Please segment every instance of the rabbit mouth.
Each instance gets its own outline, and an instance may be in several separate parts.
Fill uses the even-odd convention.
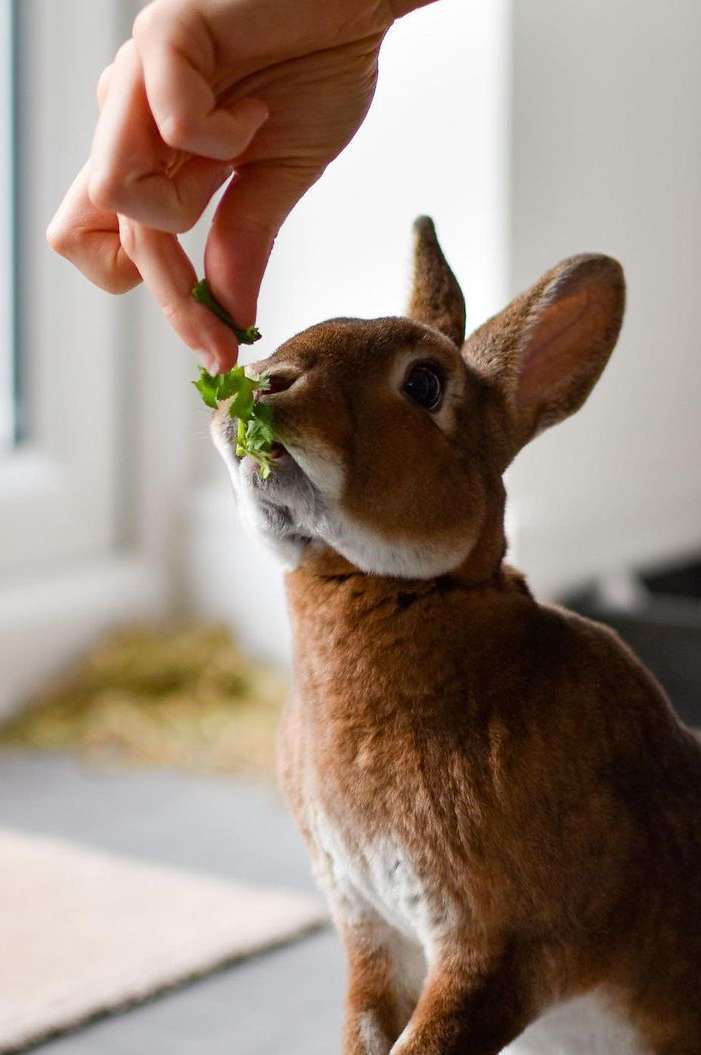
[[[342,470],[328,452],[294,435],[285,435],[284,442],[276,441],[268,455],[270,472],[264,479],[258,459],[250,455],[236,456],[236,421],[228,416],[215,415],[211,429],[214,442],[228,468],[242,519],[247,529],[274,548],[287,567],[294,566],[306,544],[318,538],[323,538],[332,533],[332,510],[336,503],[336,496],[342,485]]]
[[[269,465],[270,475],[263,477],[259,461],[253,456],[246,454],[236,454],[235,458],[240,470],[244,470],[246,477],[252,472],[256,473],[261,483],[268,484],[275,474],[279,474],[294,460],[287,449],[280,442],[275,442],[265,456],[266,461]],[[250,481],[255,484],[255,478]]]
[[[327,504],[319,489],[292,453],[281,444],[271,460],[271,473],[264,479],[261,474],[258,463],[249,456],[237,460],[236,479],[234,485],[239,497],[242,517],[255,534],[262,535],[264,541],[278,545],[283,562],[289,567],[294,566],[305,546],[323,533],[323,526],[327,520]]]
[[[306,511],[312,506],[316,507],[321,499],[317,488],[293,453],[283,444],[276,442],[267,456],[269,460],[269,474],[264,476],[258,461],[250,455],[236,458],[237,474],[241,485],[256,499],[268,505],[277,507],[288,512],[292,520],[297,520],[296,514],[300,507]]]
[[[286,447],[281,442],[275,441],[266,453],[266,458],[276,464],[282,462],[286,458],[292,457]]]
[[[296,481],[301,477],[306,477],[301,467],[287,448],[281,442],[275,442],[265,456],[268,463],[270,471],[268,475],[263,475],[259,461],[251,455],[236,456],[239,472],[243,477],[248,485],[266,492],[272,492],[281,487],[287,486]]]

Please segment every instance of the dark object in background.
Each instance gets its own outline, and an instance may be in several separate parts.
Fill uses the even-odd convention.
[[[674,707],[687,724],[701,728],[701,557],[690,561],[651,572],[636,573],[631,579],[631,597],[628,603],[615,602],[605,582],[592,585],[563,599],[565,605],[586,616],[610,625],[631,647],[656,676],[668,694]]]

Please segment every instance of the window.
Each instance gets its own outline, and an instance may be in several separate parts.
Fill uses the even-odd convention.
[[[188,412],[195,407],[186,380],[193,371],[155,310],[140,311],[147,301],[137,293],[124,300],[97,290],[46,246],[45,229],[63,194],[87,157],[96,115],[95,83],[127,34],[139,4],[136,0],[0,0],[0,591],[0,714],[14,707],[107,626],[164,610],[168,595],[164,572],[176,501],[182,493],[192,433]],[[140,394],[157,391],[161,402],[157,407]]]
[[[13,96],[14,78],[14,13],[12,0],[2,0],[0,8],[0,266],[0,457],[13,446],[17,428],[16,385],[16,351],[13,290],[14,284],[14,156],[13,152],[14,130],[14,100]]]
[[[88,151],[95,114],[94,85],[100,70],[114,54],[119,32],[117,0],[62,0],[54,5],[38,0],[0,0],[1,35],[0,172],[0,303],[2,334],[0,346],[0,576],[2,580],[70,560],[102,554],[113,542],[117,446],[118,336],[115,301],[92,287],[46,247],[45,228],[55,208]]]

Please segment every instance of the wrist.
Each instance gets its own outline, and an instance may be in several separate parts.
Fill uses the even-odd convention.
[[[401,17],[419,8],[435,2],[437,0],[390,0],[390,6],[393,12],[395,18]]]

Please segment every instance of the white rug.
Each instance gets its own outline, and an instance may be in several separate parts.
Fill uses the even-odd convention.
[[[296,893],[247,887],[190,873],[113,856],[57,840],[0,829],[0,1052],[8,1052],[81,1022],[101,1012],[126,1006],[193,976],[301,935],[324,921],[324,914],[319,902]]]

